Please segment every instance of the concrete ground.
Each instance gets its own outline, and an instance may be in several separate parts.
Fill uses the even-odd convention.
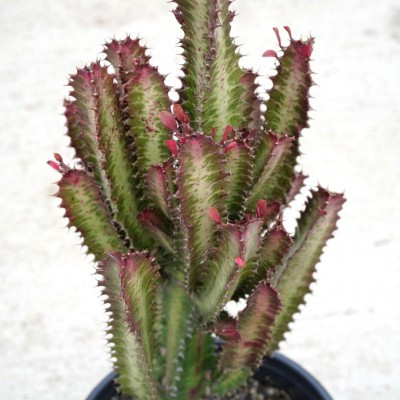
[[[290,25],[295,36],[311,32],[316,38],[312,69],[316,71],[311,128],[304,131],[302,164],[312,183],[318,182],[336,191],[345,190],[348,201],[342,213],[336,238],[329,243],[318,269],[318,280],[302,314],[298,316],[281,350],[300,363],[322,381],[336,400],[400,399],[400,302],[399,298],[400,278],[400,185],[400,5],[397,0],[342,0],[332,1],[306,0],[237,0],[234,5],[239,14],[234,24],[233,33],[243,45],[244,66],[254,65],[263,73],[271,73],[272,60],[259,58],[263,51],[278,48],[271,27]],[[57,0],[0,2],[0,35],[2,39],[0,70],[0,216],[1,247],[0,254],[0,374],[2,398],[12,400],[81,400],[111,368],[103,334],[105,319],[93,276],[92,259],[84,255],[75,233],[64,228],[66,224],[53,193],[58,175],[44,163],[57,150],[68,160],[73,156],[65,134],[62,101],[67,92],[66,74],[98,57],[103,40],[115,35],[121,39],[126,32],[146,38],[162,73],[177,73],[176,38],[181,33],[169,10],[172,5],[159,0]]]

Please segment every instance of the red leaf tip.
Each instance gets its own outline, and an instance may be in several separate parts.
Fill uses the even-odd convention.
[[[60,163],[64,162],[63,161],[62,156],[58,153],[54,153],[54,156],[55,160],[59,162]]]
[[[241,257],[236,257],[235,259],[235,263],[240,267],[242,268],[245,267],[246,263],[246,261]]]
[[[235,141],[233,141],[229,143],[225,148],[225,153],[227,153],[233,149],[239,147],[238,143]]]
[[[173,107],[173,114],[174,114],[176,119],[181,123],[189,123],[190,120],[189,117],[184,111],[181,105],[177,104],[174,104]]]
[[[174,157],[177,157],[178,153],[178,146],[175,140],[169,139],[170,140],[165,140],[165,143],[169,150],[170,150]]]
[[[278,56],[276,52],[273,50],[268,50],[264,52],[262,56],[265,57],[276,57]]]
[[[166,128],[174,132],[178,131],[177,130],[177,126],[176,121],[174,116],[171,112],[167,111],[161,111],[159,115],[160,121]]]
[[[213,207],[210,207],[208,210],[208,215],[212,221],[213,221],[218,224],[221,224],[222,222],[222,220],[219,212],[217,208]]]
[[[263,218],[267,213],[267,204],[266,200],[262,199],[260,199],[257,203],[256,210],[256,214],[258,218]]]
[[[221,141],[221,143],[225,142],[228,138],[232,132],[233,131],[233,127],[231,125],[227,125],[224,131]]]
[[[50,160],[46,162],[48,163],[47,164],[55,170],[59,172],[61,172],[61,170],[60,166],[57,162]]]
[[[284,26],[283,28],[287,31],[290,39],[293,40],[292,37],[291,30],[289,26]]]
[[[277,27],[274,27],[273,30],[277,38],[279,46],[282,48],[281,40],[279,31]]]

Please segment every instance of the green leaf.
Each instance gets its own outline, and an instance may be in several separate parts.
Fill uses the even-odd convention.
[[[336,223],[338,219],[338,214],[345,200],[342,194],[337,194],[331,193],[324,189],[318,187],[318,191],[312,192],[312,196],[300,218],[294,240],[294,244],[285,263],[281,268],[277,270],[273,281],[279,291],[283,305],[282,312],[279,314],[273,334],[273,339],[270,345],[270,350],[276,349],[288,328],[290,322],[304,300],[305,295],[310,292],[310,285],[314,280],[313,275],[315,271],[315,267],[319,260],[326,242],[331,238],[336,227]]]
[[[290,36],[290,44],[286,48],[281,47],[283,51],[283,55],[278,58],[279,64],[277,68],[277,74],[271,78],[273,85],[269,93],[270,97],[266,104],[267,110],[265,115],[266,121],[266,129],[273,131],[278,135],[285,135],[298,137],[302,129],[308,126],[308,112],[310,108],[309,101],[309,90],[312,84],[310,67],[309,63],[314,39],[310,38],[304,41],[300,40],[293,40]]]
[[[126,258],[119,253],[110,253],[106,260],[99,264],[97,271],[102,277],[98,284],[103,287],[103,293],[106,297],[105,302],[108,306],[108,311],[110,315],[108,332],[111,336],[109,340],[111,344],[111,352],[114,363],[114,367],[118,374],[117,380],[123,393],[136,399],[140,400],[155,399],[155,390],[150,370],[150,366],[144,352],[143,344],[141,340],[137,335],[137,329],[131,330],[132,321],[127,322],[125,304],[121,299],[122,288],[121,277],[122,271],[126,264]],[[129,271],[125,275],[129,275],[133,267],[129,267]],[[143,288],[139,289],[145,292],[147,288]],[[129,258],[133,258],[130,254]]]
[[[237,328],[241,336],[239,340],[234,342],[226,343],[223,348],[221,363],[223,370],[221,378],[221,384],[224,385],[224,381],[230,382],[234,378],[236,379],[238,372],[244,369],[251,373],[251,368],[255,368],[258,365],[265,353],[270,336],[271,330],[280,308],[280,303],[277,292],[268,284],[262,283],[255,288],[252,294],[248,297],[246,308],[240,313]]]
[[[103,259],[106,251],[118,250],[124,252],[127,250],[114,228],[112,220],[102,199],[100,191],[90,175],[84,171],[80,170],[68,170],[62,177],[58,184],[60,189],[56,195],[62,199],[61,205],[66,211],[65,215],[69,220],[70,226],[74,226],[83,238],[83,244],[87,246],[90,253],[94,254],[97,261]]]
[[[225,175],[223,168],[223,155],[220,150],[220,146],[210,137],[198,134],[187,139],[185,143],[181,148],[178,156],[179,168],[177,174],[177,191],[176,195],[180,202],[182,221],[187,230],[187,244],[190,255],[190,265],[189,276],[190,288],[194,289],[197,283],[200,269],[206,258],[210,248],[212,248],[216,229],[215,224],[208,215],[209,208],[213,207],[223,210]]]
[[[258,201],[264,198],[267,202],[274,201],[281,201],[285,200],[286,194],[290,189],[294,172],[293,168],[296,160],[295,156],[292,150],[293,139],[285,136],[279,137],[270,132],[268,133],[269,139],[274,144],[269,154],[263,169],[258,179],[254,181],[254,185],[249,194],[247,202],[247,211],[253,211]]]

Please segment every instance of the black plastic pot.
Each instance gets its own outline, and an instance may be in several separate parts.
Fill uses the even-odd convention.
[[[269,358],[264,360],[260,367],[255,373],[254,378],[262,382],[265,376],[269,376],[274,383],[274,386],[284,390],[289,393],[293,400],[332,400],[332,398],[316,379],[312,376],[298,364],[281,354],[276,352]],[[110,400],[116,393],[114,382],[117,373],[111,373],[103,379],[85,400]]]

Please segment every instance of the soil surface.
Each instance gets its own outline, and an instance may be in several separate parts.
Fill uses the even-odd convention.
[[[228,396],[224,396],[223,400],[296,400],[296,397],[294,397],[287,391],[279,387],[279,385],[269,377],[265,377],[262,383],[254,380],[250,380],[248,386],[238,392]],[[133,400],[132,398],[125,396],[121,395],[117,395],[111,400]],[[211,396],[206,398],[209,400],[221,400],[221,398],[216,396]]]

